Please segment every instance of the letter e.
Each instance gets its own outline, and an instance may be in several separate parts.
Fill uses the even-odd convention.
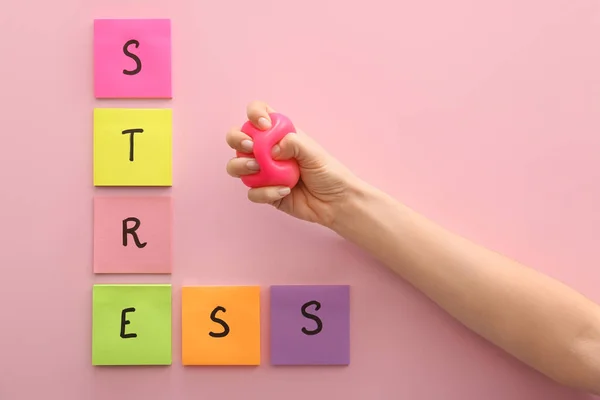
[[[121,314],[120,335],[121,338],[136,338],[138,334],[134,333],[125,333],[125,329],[126,325],[130,324],[130,322],[127,318],[126,314],[129,312],[136,312],[135,308],[131,307],[132,308],[127,308],[122,310]]]

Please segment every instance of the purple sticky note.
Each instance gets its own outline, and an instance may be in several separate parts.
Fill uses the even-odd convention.
[[[350,306],[349,285],[279,285],[270,287],[271,365],[348,365],[350,361]]]

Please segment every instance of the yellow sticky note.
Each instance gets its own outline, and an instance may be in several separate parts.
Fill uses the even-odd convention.
[[[260,286],[188,286],[182,288],[182,365],[260,365]]]
[[[116,108],[96,108],[94,112],[94,186],[172,186],[172,109],[138,109]]]

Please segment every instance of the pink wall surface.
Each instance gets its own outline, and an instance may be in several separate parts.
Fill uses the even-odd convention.
[[[233,154],[224,142],[225,131],[245,121],[245,104],[252,99],[264,99],[285,114],[359,174],[445,226],[556,277],[599,302],[600,146],[600,3],[595,0],[414,1],[396,0],[347,1],[339,0],[274,1],[40,0],[7,3],[0,15],[0,61],[1,203],[0,399],[127,400],[237,399],[393,399],[578,400],[591,398],[557,386],[469,332],[417,292],[355,248],[330,233],[246,201],[245,186],[225,174],[225,164]],[[283,284],[351,284],[351,364],[347,367],[273,367],[268,364],[268,329],[263,329],[263,365],[256,367],[182,367],[180,352],[180,289],[182,284],[263,285],[263,326],[268,327],[268,285]],[[173,284],[173,365],[169,367],[91,367],[91,292],[93,283],[169,283]],[[174,207],[174,263],[172,276],[93,275],[92,270],[92,199],[95,194],[172,194]],[[94,189],[92,182],[92,108],[101,107],[173,107],[173,187],[169,189]],[[171,18],[173,34],[173,100],[95,100],[93,96],[92,45],[93,18]]]

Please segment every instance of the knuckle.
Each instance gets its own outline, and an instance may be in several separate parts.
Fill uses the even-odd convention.
[[[226,136],[226,141],[228,145],[233,146],[235,141],[235,136],[232,132],[228,132]]]
[[[253,202],[256,203],[264,203],[268,201],[268,197],[265,192],[265,188],[253,188],[248,191],[248,199]]]
[[[261,105],[265,103],[264,102],[256,99],[251,101],[247,104],[247,108],[256,108],[256,107]]]
[[[248,201],[249,199],[252,202],[257,202],[256,197],[255,191],[251,189],[247,192]]]
[[[267,107],[265,102],[257,100],[255,100],[248,103],[247,108],[247,112],[249,116],[255,116],[258,114],[263,114],[265,111]]]
[[[227,166],[227,171],[231,173],[235,173],[239,168],[239,162],[236,158],[232,158],[232,159],[228,161]]]
[[[229,139],[234,139],[237,135],[238,130],[234,128],[232,128],[227,132],[226,137]]]

